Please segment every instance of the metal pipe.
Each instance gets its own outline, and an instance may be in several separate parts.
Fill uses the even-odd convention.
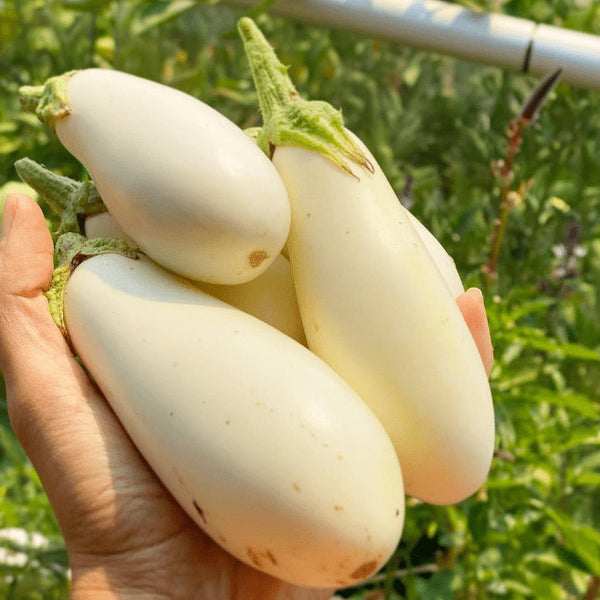
[[[436,0],[279,0],[269,9],[273,14],[314,24],[351,31],[373,37],[402,43],[419,49],[437,52],[468,60],[540,75],[561,68],[563,81],[592,89],[600,89],[600,37],[553,26],[539,25],[531,21],[506,15],[472,11],[458,5]],[[258,4],[258,0],[226,0],[232,4],[250,6]]]

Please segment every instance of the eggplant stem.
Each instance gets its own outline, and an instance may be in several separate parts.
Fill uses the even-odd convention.
[[[238,28],[251,69],[256,88],[264,124],[257,136],[257,143],[269,158],[278,146],[295,146],[320,153],[339,168],[358,179],[356,165],[370,172],[374,172],[374,167],[359,145],[344,126],[342,113],[324,101],[307,101],[301,98],[288,74],[288,68],[281,63],[267,40],[251,18],[244,17],[238,21]]]

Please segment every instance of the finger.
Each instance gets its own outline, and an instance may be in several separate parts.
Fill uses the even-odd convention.
[[[479,288],[471,288],[456,298],[458,306],[472,335],[480,354],[487,375],[489,376],[494,362],[493,353],[493,349],[487,317],[484,304],[483,296]]]
[[[2,278],[1,287],[4,292],[28,297],[48,288],[51,280],[53,268],[53,248],[51,236],[47,228],[44,216],[39,206],[30,198],[23,194],[11,194],[6,198],[2,218],[1,238],[3,261],[1,273]]]
[[[7,196],[4,207],[0,241],[0,366],[7,385],[9,413],[15,432],[26,449],[32,450],[41,444],[30,443],[34,432],[41,431],[40,441],[52,427],[47,425],[49,407],[55,409],[54,416],[60,418],[61,408],[54,406],[55,398],[74,397],[90,385],[50,315],[47,301],[43,293],[50,283],[53,269],[53,246],[42,211],[32,199],[21,194]]]
[[[46,355],[49,349],[64,352],[65,343],[51,319],[43,292],[50,284],[53,268],[53,251],[52,242],[41,208],[30,198],[21,194],[8,195],[4,207],[0,243],[0,368],[6,378],[10,379],[23,369],[30,370],[30,363],[42,354]]]

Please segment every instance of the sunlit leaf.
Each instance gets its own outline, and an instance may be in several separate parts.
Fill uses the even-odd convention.
[[[572,518],[557,511],[547,507],[547,513],[551,519],[555,522],[564,538],[566,549],[574,554],[572,561],[577,561],[578,568],[582,568],[591,574],[600,576],[600,532],[591,527],[574,522]]]
[[[527,395],[528,398],[537,402],[545,402],[555,406],[560,406],[568,408],[579,413],[583,416],[593,419],[600,419],[600,402],[596,399],[590,398],[582,394],[573,393],[557,392],[544,388],[536,387],[534,392]]]
[[[194,0],[175,0],[173,1],[166,0],[148,3],[143,9],[133,27],[133,35],[142,35],[151,29],[164,24],[178,17],[198,5],[198,1]]]

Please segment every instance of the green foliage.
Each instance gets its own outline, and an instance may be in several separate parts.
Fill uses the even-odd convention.
[[[403,541],[388,566],[369,583],[338,593],[354,600],[507,598],[584,599],[600,578],[600,318],[600,117],[598,93],[559,84],[542,108],[536,122],[525,130],[513,170],[512,191],[522,191],[511,210],[499,260],[497,278],[487,285],[481,271],[489,256],[494,219],[499,215],[501,182],[493,166],[508,153],[507,127],[537,82],[533,77],[467,63],[356,35],[262,16],[257,18],[305,98],[326,100],[343,111],[347,126],[360,136],[376,156],[401,200],[430,228],[454,258],[466,284],[483,286],[496,357],[491,379],[497,422],[496,452],[489,480],[476,496],[452,507],[434,507],[409,499]],[[12,163],[26,155],[59,173],[82,180],[86,172],[34,118],[20,110],[16,97],[19,85],[36,84],[70,69],[97,66],[116,68],[175,86],[209,103],[244,128],[260,125],[256,96],[234,23],[243,12],[212,2],[175,2],[68,0],[6,0],[0,3],[0,186],[18,180]],[[10,432],[5,399],[0,400],[0,528],[15,527],[42,533],[51,541],[45,554],[30,548],[26,567],[0,566],[0,596],[23,599],[67,597],[66,559],[55,520],[34,472]],[[469,0],[471,6],[600,34],[600,3],[571,0]]]

